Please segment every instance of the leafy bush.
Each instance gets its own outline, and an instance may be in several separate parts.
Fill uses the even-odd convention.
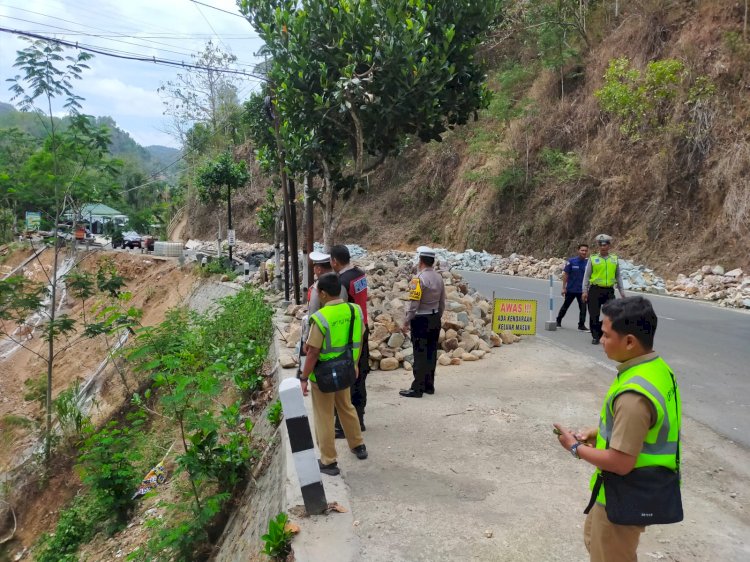
[[[91,424],[89,416],[85,415],[79,406],[77,398],[80,392],[80,381],[77,379],[71,387],[61,392],[53,401],[53,408],[63,433],[66,437],[81,439],[89,428]]]
[[[142,437],[141,428],[144,422],[144,415],[139,412],[129,416],[130,426],[122,426],[115,421],[109,422],[105,427],[89,436],[83,443],[78,466],[82,473],[82,479],[105,509],[109,519],[113,517],[115,521],[115,527],[125,522],[134,504],[133,493],[142,476],[142,471],[137,464],[141,459],[138,443]]]
[[[276,427],[281,423],[283,416],[282,403],[277,399],[269,408],[267,415],[268,420],[272,425]]]
[[[575,152],[562,152],[561,150],[545,147],[540,153],[539,157],[543,167],[540,173],[540,177],[560,181],[571,181],[576,179],[581,175],[580,166],[580,162],[578,156]]]
[[[523,187],[526,180],[526,171],[522,166],[514,164],[506,168],[497,176],[493,179],[493,183],[499,192],[504,193],[511,191],[515,192],[517,188]]]
[[[264,543],[263,553],[275,559],[282,559],[288,555],[291,551],[291,541],[293,536],[292,532],[286,529],[288,518],[287,514],[282,512],[275,518],[269,520],[269,526],[268,533],[262,536]]]
[[[133,557],[189,560],[201,558],[202,545],[208,541],[209,528],[237,485],[246,477],[252,458],[257,455],[249,435],[253,424],[248,420],[242,423],[239,400],[218,407],[228,381],[240,392],[252,392],[262,387],[262,368],[267,355],[272,330],[271,311],[258,290],[246,289],[231,297],[222,300],[213,315],[201,315],[181,310],[170,311],[161,326],[140,330],[136,344],[128,351],[128,357],[139,368],[150,373],[159,411],[179,427],[184,452],[176,456],[179,471],[187,475],[189,487],[179,503],[168,506],[174,515],[169,521],[154,524],[154,535],[146,548]],[[138,396],[135,404],[145,405]],[[146,399],[152,394],[148,389]]]
[[[682,92],[688,90],[687,104],[695,104],[698,100],[704,102],[713,97],[716,91],[714,86],[707,77],[698,77],[694,82],[693,86],[689,88],[689,77],[682,62],[674,59],[666,59],[649,62],[644,72],[632,67],[628,58],[620,58],[611,60],[604,77],[604,87],[594,92],[603,110],[617,119],[620,123],[620,132],[634,141],[641,139],[646,134],[663,130],[666,126],[671,124],[676,101]],[[674,125],[678,131],[681,128]]]

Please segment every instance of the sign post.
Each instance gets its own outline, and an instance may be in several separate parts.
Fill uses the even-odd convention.
[[[26,231],[38,231],[41,226],[41,212],[26,211],[25,216],[25,221]]]
[[[545,324],[545,331],[556,331],[557,324],[554,318],[554,296],[553,294],[554,278],[552,274],[549,275],[549,320]]]
[[[495,333],[499,333],[508,330],[517,335],[536,335],[537,307],[537,300],[503,299],[494,299],[493,321],[492,328]]]

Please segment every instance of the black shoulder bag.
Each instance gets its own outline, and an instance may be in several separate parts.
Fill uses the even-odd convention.
[[[357,378],[353,356],[353,332],[355,321],[355,315],[354,310],[351,304],[346,303],[350,310],[350,322],[348,342],[345,351],[339,356],[330,360],[317,362],[314,368],[314,372],[317,384],[320,391],[326,393],[330,393],[349,388],[354,384]]]
[[[683,511],[680,486],[680,447],[678,434],[676,458],[676,471],[660,466],[651,466],[636,468],[624,476],[602,470],[594,486],[590,501],[584,513],[588,514],[596,500],[600,488],[604,484],[606,503],[605,507],[608,519],[614,524],[644,526],[648,525],[677,523],[683,520]],[[677,394],[674,376],[670,371],[675,395],[675,409],[677,412]],[[609,448],[609,439],[606,446]]]

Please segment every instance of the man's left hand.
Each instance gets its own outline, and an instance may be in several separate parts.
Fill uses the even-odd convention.
[[[573,431],[565,428],[559,423],[554,423],[553,426],[561,433],[557,436],[561,445],[565,450],[569,450],[578,440],[575,435]]]
[[[308,394],[308,380],[300,380],[301,387],[303,394],[303,396],[307,396]]]
[[[620,297],[622,298],[626,298],[626,295],[624,291],[620,291]]]
[[[401,330],[403,334],[408,334],[410,327],[408,322],[405,322],[402,326]]]

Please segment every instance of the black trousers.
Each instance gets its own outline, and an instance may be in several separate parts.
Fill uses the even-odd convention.
[[[414,356],[413,374],[414,378],[411,389],[417,392],[434,391],[434,383],[438,343],[441,326],[441,316],[436,313],[429,315],[417,315],[410,324]]]
[[[358,361],[359,375],[355,383],[350,389],[352,403],[357,413],[361,426],[364,426],[364,419],[365,409],[367,402],[366,379],[370,370],[369,363],[369,330],[366,325],[363,336],[362,343],[362,351]],[[337,410],[335,412],[335,429],[342,429]]]
[[[561,322],[573,301],[576,300],[579,308],[579,315],[578,326],[580,327],[585,325],[587,305],[582,302],[582,293],[576,293],[566,292],[564,302],[557,316],[557,323]]]
[[[588,309],[589,313],[592,338],[596,340],[600,339],[602,335],[602,323],[600,319],[600,315],[601,307],[607,302],[615,298],[614,287],[603,287],[591,285],[589,289],[588,298]]]

